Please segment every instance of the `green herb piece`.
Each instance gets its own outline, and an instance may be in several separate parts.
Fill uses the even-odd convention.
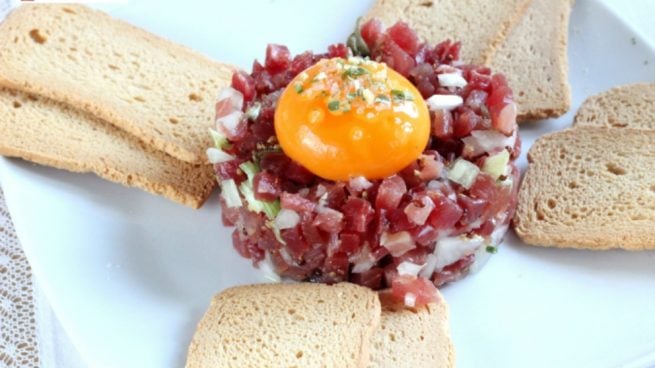
[[[382,103],[389,103],[390,101],[389,97],[385,95],[377,95],[375,99],[375,102]]]
[[[360,25],[361,25],[362,18],[361,17],[357,19],[355,28],[352,34],[348,38],[347,45],[355,56],[368,56],[370,53],[369,49],[361,34],[361,29]]]
[[[414,99],[413,98],[407,91],[403,90],[392,89],[391,91],[391,95],[394,100],[399,101],[411,101]]]
[[[248,179],[248,182],[252,183],[253,179],[254,181],[254,177],[260,170],[260,169],[257,164],[254,163],[250,161],[247,161],[238,166],[246,175]]]
[[[332,100],[334,101],[330,101],[327,106],[328,106],[329,111],[333,112],[338,111],[340,106],[340,102],[337,100]]]
[[[303,84],[297,83],[294,86],[294,88],[297,94],[301,94],[304,90],[304,89],[302,85]]]
[[[346,69],[346,70],[343,74],[344,77],[356,78],[366,74],[367,74],[371,73],[366,69],[362,67],[358,66],[354,67],[351,67]]]
[[[492,254],[496,254],[498,250],[498,248],[493,246],[487,246],[486,249],[487,252]]]

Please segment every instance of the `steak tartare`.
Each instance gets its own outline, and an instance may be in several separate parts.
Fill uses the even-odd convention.
[[[216,108],[216,129],[211,131],[216,146],[207,150],[221,188],[222,222],[235,227],[231,239],[236,250],[255,264],[270,263],[277,274],[294,280],[331,283],[349,281],[375,289],[392,288],[392,293],[411,307],[435,300],[437,287],[460,278],[496,250],[515,211],[519,174],[515,161],[520,151],[515,104],[505,78],[487,68],[458,61],[460,44],[448,40],[433,46],[421,41],[404,22],[386,29],[375,19],[357,28],[347,44],[331,45],[325,54],[306,52],[292,57],[286,46],[268,45],[264,65],[255,60],[251,73],[235,71],[231,87],[220,92]],[[398,111],[420,118],[424,108],[428,128],[416,154],[402,162],[399,154],[385,151],[397,147],[398,125],[391,125],[392,133],[354,130],[346,151],[335,151],[332,146],[319,150],[326,137],[315,137],[311,123],[285,128],[281,125],[306,103],[325,100],[325,108],[309,105],[309,121],[331,119],[334,129],[361,115],[362,121]],[[402,132],[420,133],[417,126],[404,124]],[[306,151],[297,151],[298,145],[306,145]],[[365,170],[376,163],[379,170]],[[389,173],[391,165],[403,165]],[[357,152],[345,159],[344,152]]]

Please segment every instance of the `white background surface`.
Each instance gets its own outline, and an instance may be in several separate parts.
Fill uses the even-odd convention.
[[[259,276],[232,250],[227,230],[221,228],[218,207],[213,203],[196,212],[140,192],[106,183],[90,175],[76,175],[38,167],[15,160],[1,160],[0,177],[16,227],[38,280],[63,325],[87,362],[93,367],[182,367],[184,354],[194,326],[212,294],[225,286],[257,280]],[[644,357],[637,366],[655,366],[647,355],[655,350],[655,253],[567,251],[524,247],[511,235],[498,253],[481,272],[442,290],[451,306],[451,323],[458,354],[458,367],[612,367]],[[293,52],[323,49],[327,44],[345,39],[357,15],[365,10],[369,2],[336,1],[325,3],[273,0],[179,7],[179,2],[131,1],[127,4],[104,6],[113,14],[222,60],[248,68],[255,57],[261,58],[267,42],[287,43]],[[653,51],[655,8],[652,1],[607,1],[640,28],[651,42],[649,51],[644,37],[628,29],[592,0],[578,0],[572,18],[569,55],[575,108],[585,96],[618,84],[636,81],[655,81],[655,59]],[[524,151],[538,135],[570,125],[571,113],[555,122],[523,126]]]

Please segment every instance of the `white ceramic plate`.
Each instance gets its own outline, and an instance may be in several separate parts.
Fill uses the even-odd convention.
[[[195,326],[213,294],[228,286],[264,280],[262,275],[233,252],[228,229],[222,228],[215,196],[202,210],[194,211],[134,189],[123,188],[89,175],[79,175],[37,166],[18,160],[0,159],[0,178],[18,233],[37,278],[66,330],[86,361],[93,367],[181,367]],[[650,366],[655,346],[655,252],[598,252],[546,249],[524,246],[510,233],[502,247],[481,272],[442,289],[451,307],[451,323],[459,367],[613,367],[638,360],[637,366]],[[328,44],[345,40],[358,16],[372,1],[239,1],[182,6],[180,1],[132,0],[126,4],[104,6],[114,15],[220,59],[248,68],[255,57],[262,59],[267,42],[287,43],[294,53],[308,49],[323,50]],[[575,109],[586,96],[619,84],[641,81],[655,81],[655,51],[635,34],[597,1],[578,0],[571,17],[569,57]],[[521,126],[525,153],[537,136],[570,126],[571,112],[559,120]]]

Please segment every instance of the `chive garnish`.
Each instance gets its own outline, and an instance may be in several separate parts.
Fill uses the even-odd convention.
[[[487,252],[493,254],[497,253],[497,247],[491,246],[487,246],[486,249]]]
[[[334,101],[330,101],[327,106],[328,106],[329,111],[333,111],[332,112],[339,110],[340,104],[341,103],[337,100],[332,100]]]

